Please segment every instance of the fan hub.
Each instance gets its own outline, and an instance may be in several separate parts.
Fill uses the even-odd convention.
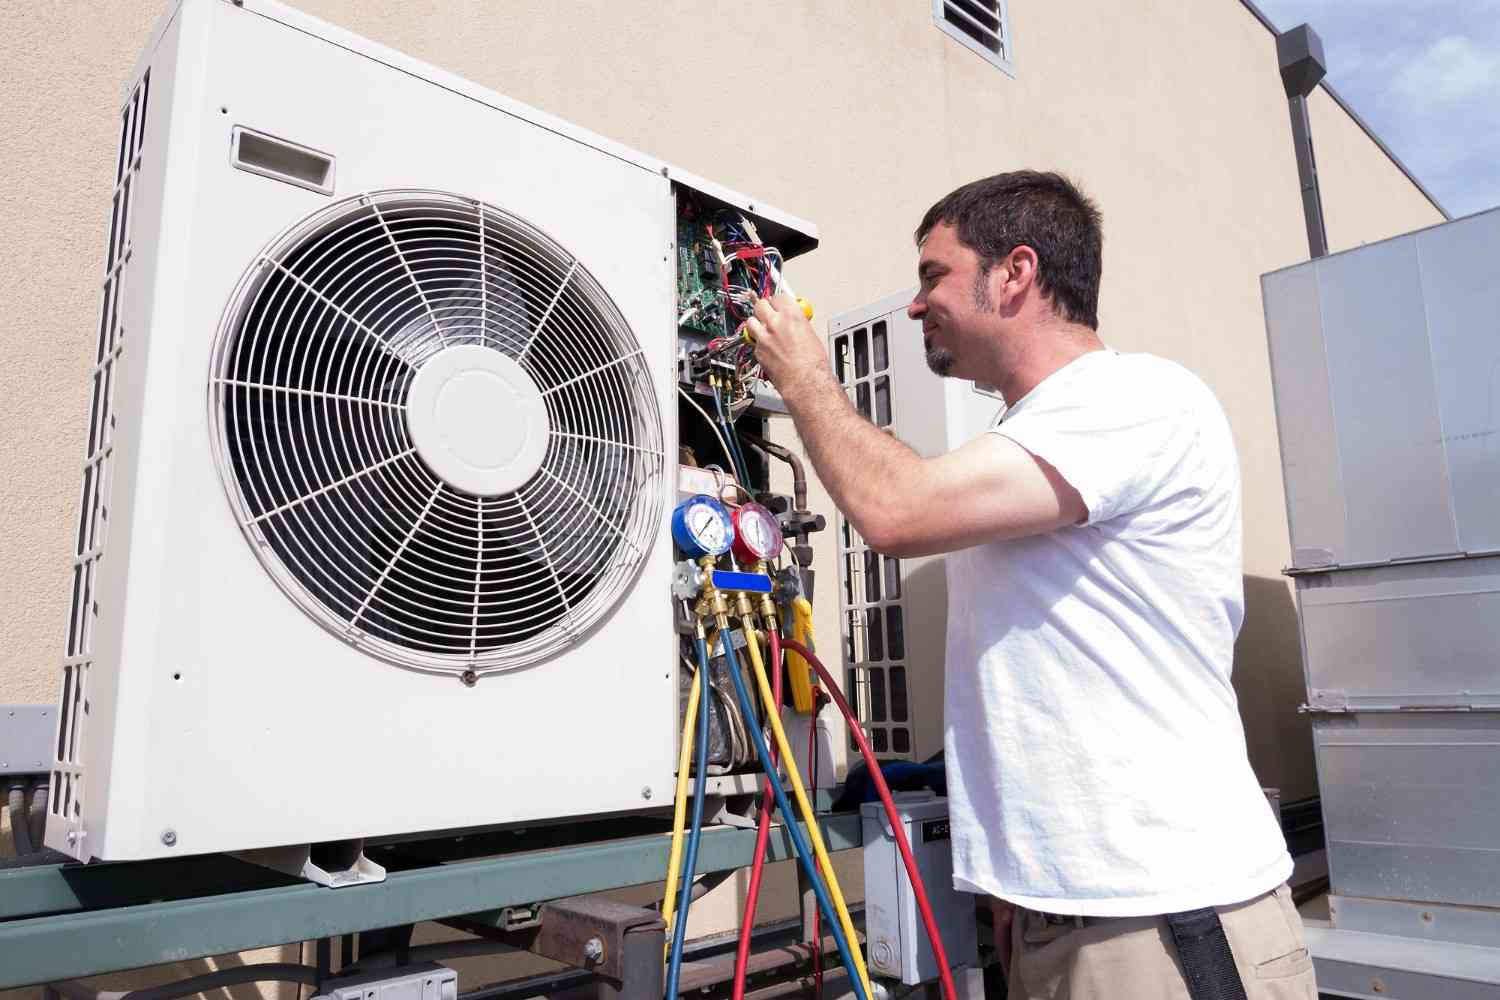
[[[550,425],[542,392],[522,366],[508,356],[483,345],[467,344],[445,348],[428,359],[413,378],[406,401],[406,420],[417,454],[434,473],[457,489],[480,497],[502,496],[520,488],[536,474],[546,455]]]

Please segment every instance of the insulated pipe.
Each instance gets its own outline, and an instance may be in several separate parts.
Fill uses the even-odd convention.
[[[25,785],[17,780],[12,783],[8,793],[8,809],[13,839],[18,857],[34,853],[30,827],[30,818],[28,814]]]
[[[30,810],[31,834],[34,849],[39,851],[43,848],[45,836],[45,825],[49,795],[49,779],[43,776],[33,785]]]
[[[787,448],[745,431],[738,430],[739,437],[753,446],[773,456],[789,465],[793,476],[794,507],[798,510],[807,510],[807,482],[804,465],[794,452]]]

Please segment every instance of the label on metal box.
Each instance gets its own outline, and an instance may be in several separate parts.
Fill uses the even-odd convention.
[[[946,817],[943,818],[923,821],[921,825],[921,843],[927,843],[950,840],[951,836],[950,820]]]

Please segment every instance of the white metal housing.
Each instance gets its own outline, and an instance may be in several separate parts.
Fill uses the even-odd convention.
[[[300,578],[273,579],[271,560],[223,471],[227,432],[210,419],[234,373],[214,358],[241,291],[254,284],[279,236],[350,196],[422,190],[448,202],[491,206],[523,220],[572,258],[602,310],[615,309],[648,392],[633,412],[666,455],[675,439],[674,175],[668,166],[268,0],[181,0],[159,25],[127,90],[103,308],[47,844],[81,859],[128,859],[269,847],[617,812],[671,803],[677,704],[665,477],[650,470],[627,482],[651,520],[617,600],[575,625],[547,655],[510,663],[441,649],[416,666],[376,649],[356,622],[346,633],[288,598]],[[529,433],[559,434],[558,416],[537,406],[548,385],[516,378],[523,365],[475,363],[464,337],[441,335],[409,367],[438,356],[453,370],[417,389],[419,414],[406,420],[432,483],[436,505],[456,496],[505,497],[533,467],[548,472]],[[453,441],[469,417],[525,420],[498,460],[483,436]],[[518,386],[516,407],[496,409],[471,383],[446,410],[439,396],[465,377]],[[578,489],[559,488],[585,520],[601,533],[607,520]],[[352,329],[376,324],[326,300],[326,312]],[[767,221],[813,246],[808,227],[774,214]],[[403,382],[390,382],[391,406],[404,407]],[[510,471],[475,471],[493,458]]]
[[[836,517],[839,558],[839,593],[843,638],[844,686],[879,756],[921,760],[943,748],[943,673],[947,612],[947,583],[941,556],[899,560],[872,552],[842,515]],[[928,458],[947,453],[992,425],[1004,406],[997,394],[966,380],[939,377],[927,369],[920,323],[907,318],[906,308],[916,292],[909,290],[833,318],[829,334],[835,371],[859,411]]]

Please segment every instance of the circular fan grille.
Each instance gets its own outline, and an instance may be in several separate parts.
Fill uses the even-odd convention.
[[[209,407],[221,472],[236,515],[262,562],[292,599],[333,632],[392,662],[428,670],[485,672],[531,664],[574,642],[612,608],[631,584],[652,542],[661,513],[664,465],[660,414],[646,359],[623,316],[590,273],[548,236],[512,213],[436,191],[388,191],[347,199],[313,215],[272,243],[247,271],[227,309],[214,351]]]

